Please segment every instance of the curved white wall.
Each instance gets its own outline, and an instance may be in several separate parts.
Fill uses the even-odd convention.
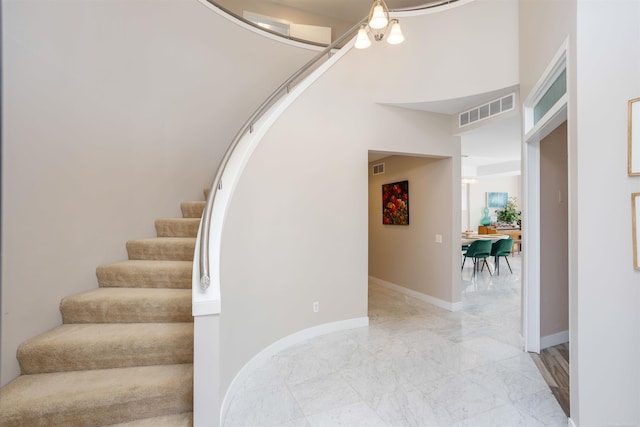
[[[237,373],[253,356],[273,342],[303,329],[330,322],[367,316],[368,232],[368,150],[452,159],[451,182],[460,178],[460,138],[451,136],[450,117],[380,105],[397,92],[397,101],[424,100],[429,92],[416,64],[428,64],[441,78],[436,97],[456,97],[511,86],[517,77],[517,51],[502,52],[505,58],[494,63],[480,63],[492,77],[489,83],[481,79],[474,84],[468,82],[460,89],[456,76],[446,72],[451,65],[432,59],[441,46],[425,45],[419,49],[417,40],[411,49],[378,44],[365,51],[351,50],[293,103],[268,132],[249,160],[232,197],[222,236],[221,285],[222,311],[220,319],[221,384],[223,395]],[[461,14],[459,24],[441,29],[437,43],[445,43],[467,24],[478,26],[478,20],[490,29],[503,24],[504,15],[496,10],[495,2],[508,8],[517,20],[515,1],[478,1],[446,11],[452,21],[457,11]],[[459,218],[442,232],[448,256],[432,268],[450,270],[447,300],[459,302]],[[477,46],[470,43],[465,46],[456,46],[457,64],[468,70],[478,69],[484,48],[488,57],[494,55],[495,45]],[[452,185],[451,202],[440,207],[441,215],[455,218],[460,212],[460,185]],[[412,23],[405,32],[408,41],[413,33],[410,29],[430,25],[434,16],[406,18]],[[517,40],[517,26],[510,21],[506,37]],[[312,301],[320,301],[320,313],[312,313]],[[465,7],[474,7],[475,14],[466,12]],[[418,88],[417,94],[408,90],[412,87]],[[401,52],[411,57],[400,59]],[[500,74],[508,66],[510,72]]]
[[[58,305],[62,297],[96,287],[95,271],[96,265],[126,259],[125,240],[154,236],[154,218],[180,215],[179,201],[202,199],[202,188],[208,187],[221,155],[240,125],[268,94],[316,52],[269,39],[235,25],[196,0],[122,1],[66,1],[62,2],[9,0],[3,2],[3,95],[2,330],[2,368],[0,378],[3,385],[17,375],[16,347],[23,341],[61,323]]]

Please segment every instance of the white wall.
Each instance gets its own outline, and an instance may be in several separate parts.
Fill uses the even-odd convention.
[[[153,219],[180,215],[179,201],[203,199],[202,189],[208,186],[224,149],[249,113],[294,70],[316,52],[276,42],[236,26],[196,0],[66,1],[3,1],[3,108],[2,341],[2,384],[17,376],[16,347],[23,341],[61,323],[58,307],[61,297],[96,287],[95,270],[97,265],[126,259],[125,244],[126,239],[154,236]]]
[[[631,214],[630,193],[638,191],[639,181],[626,175],[627,147],[627,100],[640,96],[640,64],[637,53],[640,49],[640,3],[633,1],[614,2],[587,0],[556,2],[541,2],[534,0],[521,0],[520,62],[522,95],[525,99],[563,41],[569,36],[568,69],[568,92],[569,236],[569,299],[571,394],[571,417],[577,426],[640,425],[640,369],[637,362],[640,358],[640,300],[639,273],[633,269],[631,245]]]
[[[577,110],[576,132],[574,136],[576,154],[570,152],[569,162],[575,164],[577,179],[574,183],[577,194],[576,212],[578,241],[577,256],[577,316],[571,318],[576,324],[571,331],[579,335],[578,352],[580,359],[579,371],[580,425],[640,425],[640,366],[640,272],[633,270],[631,242],[631,209],[630,194],[640,188],[639,178],[629,178],[626,173],[627,151],[627,100],[640,96],[640,1],[581,1],[577,4],[577,66],[572,74],[577,87],[571,99]],[[607,233],[599,237],[592,231],[603,226]],[[596,164],[600,173],[594,173]],[[608,251],[601,248],[617,248]]]
[[[460,295],[454,300],[451,290],[451,265],[452,237],[448,233],[457,222],[453,220],[458,214],[452,211],[454,188],[459,180],[452,180],[452,158],[440,159],[417,157],[391,156],[382,160],[385,164],[385,173],[373,176],[370,163],[369,172],[369,275],[437,299],[450,305],[460,301]],[[409,180],[409,226],[382,225],[382,185],[405,180]],[[448,237],[441,243],[435,243],[435,234],[444,235],[445,231]]]

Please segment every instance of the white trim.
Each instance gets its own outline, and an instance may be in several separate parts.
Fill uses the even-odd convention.
[[[569,40],[565,39],[540,78],[524,101],[522,110],[524,127],[523,138],[524,144],[522,152],[524,200],[523,241],[523,327],[525,351],[539,353],[541,347],[540,326],[540,184],[540,140],[558,126],[567,116],[568,95],[570,86],[569,77],[567,72],[567,93],[558,100],[550,110],[533,126],[533,108],[538,101],[546,92],[561,72],[568,67],[568,54]]]
[[[214,314],[219,314],[221,311],[221,300],[213,300],[211,301],[198,301],[192,303],[192,316],[196,317],[199,316],[204,316]]]
[[[534,123],[533,110],[535,106],[558,77],[567,65],[567,53],[569,42],[565,39],[545,70],[541,77],[531,90],[528,97],[523,103],[523,110],[524,114],[523,119],[525,135],[530,135],[533,127],[546,121],[546,115],[541,118],[536,125]],[[560,104],[560,99],[555,105]],[[568,93],[568,84],[567,91]]]
[[[369,276],[369,281],[373,283],[387,288],[428,303],[453,312],[460,311],[463,307],[462,301],[453,303],[446,301],[440,299],[405,287],[371,276]]]
[[[274,355],[290,347],[319,336],[341,331],[369,326],[369,317],[361,317],[346,320],[327,323],[306,329],[285,337],[273,343],[265,348],[257,354],[248,362],[244,365],[236,375],[225,394],[221,408],[220,415],[220,425],[223,425],[224,419],[233,396],[239,390],[241,385],[247,377],[252,373],[253,369]]]
[[[525,140],[542,140],[563,122],[567,119],[567,113],[568,95],[566,92],[525,136]]]
[[[577,427],[577,426],[573,420],[569,417],[568,420],[568,427]]]
[[[541,350],[547,348],[569,342],[569,332],[570,331],[566,330],[561,332],[541,337],[540,342],[540,346]]]
[[[540,142],[536,141],[527,141],[523,151],[523,159],[524,169],[523,173],[524,201],[523,209],[526,213],[522,222],[523,240],[522,238],[523,268],[523,326],[525,351],[539,353],[540,349],[540,224],[540,182],[539,178],[540,160]]]

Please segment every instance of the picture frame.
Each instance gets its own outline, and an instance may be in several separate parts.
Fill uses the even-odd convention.
[[[508,193],[504,192],[487,192],[487,207],[492,208],[503,208],[506,206],[508,199]]]
[[[628,101],[628,176],[640,176],[640,98],[636,98]]]
[[[382,221],[383,225],[409,225],[409,184],[408,179],[404,181],[396,182],[382,185]]]
[[[632,233],[633,247],[634,269],[640,270],[640,252],[638,246],[640,243],[640,193],[632,193],[631,197],[632,207]]]

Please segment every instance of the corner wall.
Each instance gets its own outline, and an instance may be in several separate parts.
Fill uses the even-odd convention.
[[[59,304],[61,297],[96,288],[95,269],[100,264],[126,259],[126,239],[154,237],[153,220],[162,217],[180,216],[180,201],[203,199],[202,189],[208,187],[222,154],[242,123],[267,95],[316,52],[269,39],[235,25],[196,0],[63,1],[9,0],[2,2],[3,58],[2,252],[3,256],[2,284],[1,383],[5,384],[19,374],[15,350],[21,342],[60,324]]]
[[[442,159],[418,157],[392,156],[373,163],[385,162],[385,173],[380,175],[372,175],[371,163],[369,168],[369,276],[401,286],[439,300],[449,305],[459,302],[460,298],[455,299],[451,292],[452,246],[452,237],[449,232],[453,227],[455,214],[452,208],[453,186],[459,179],[452,179],[452,158]],[[381,185],[405,180],[409,180],[409,226],[382,225]],[[446,236],[441,243],[436,243],[435,235]]]

